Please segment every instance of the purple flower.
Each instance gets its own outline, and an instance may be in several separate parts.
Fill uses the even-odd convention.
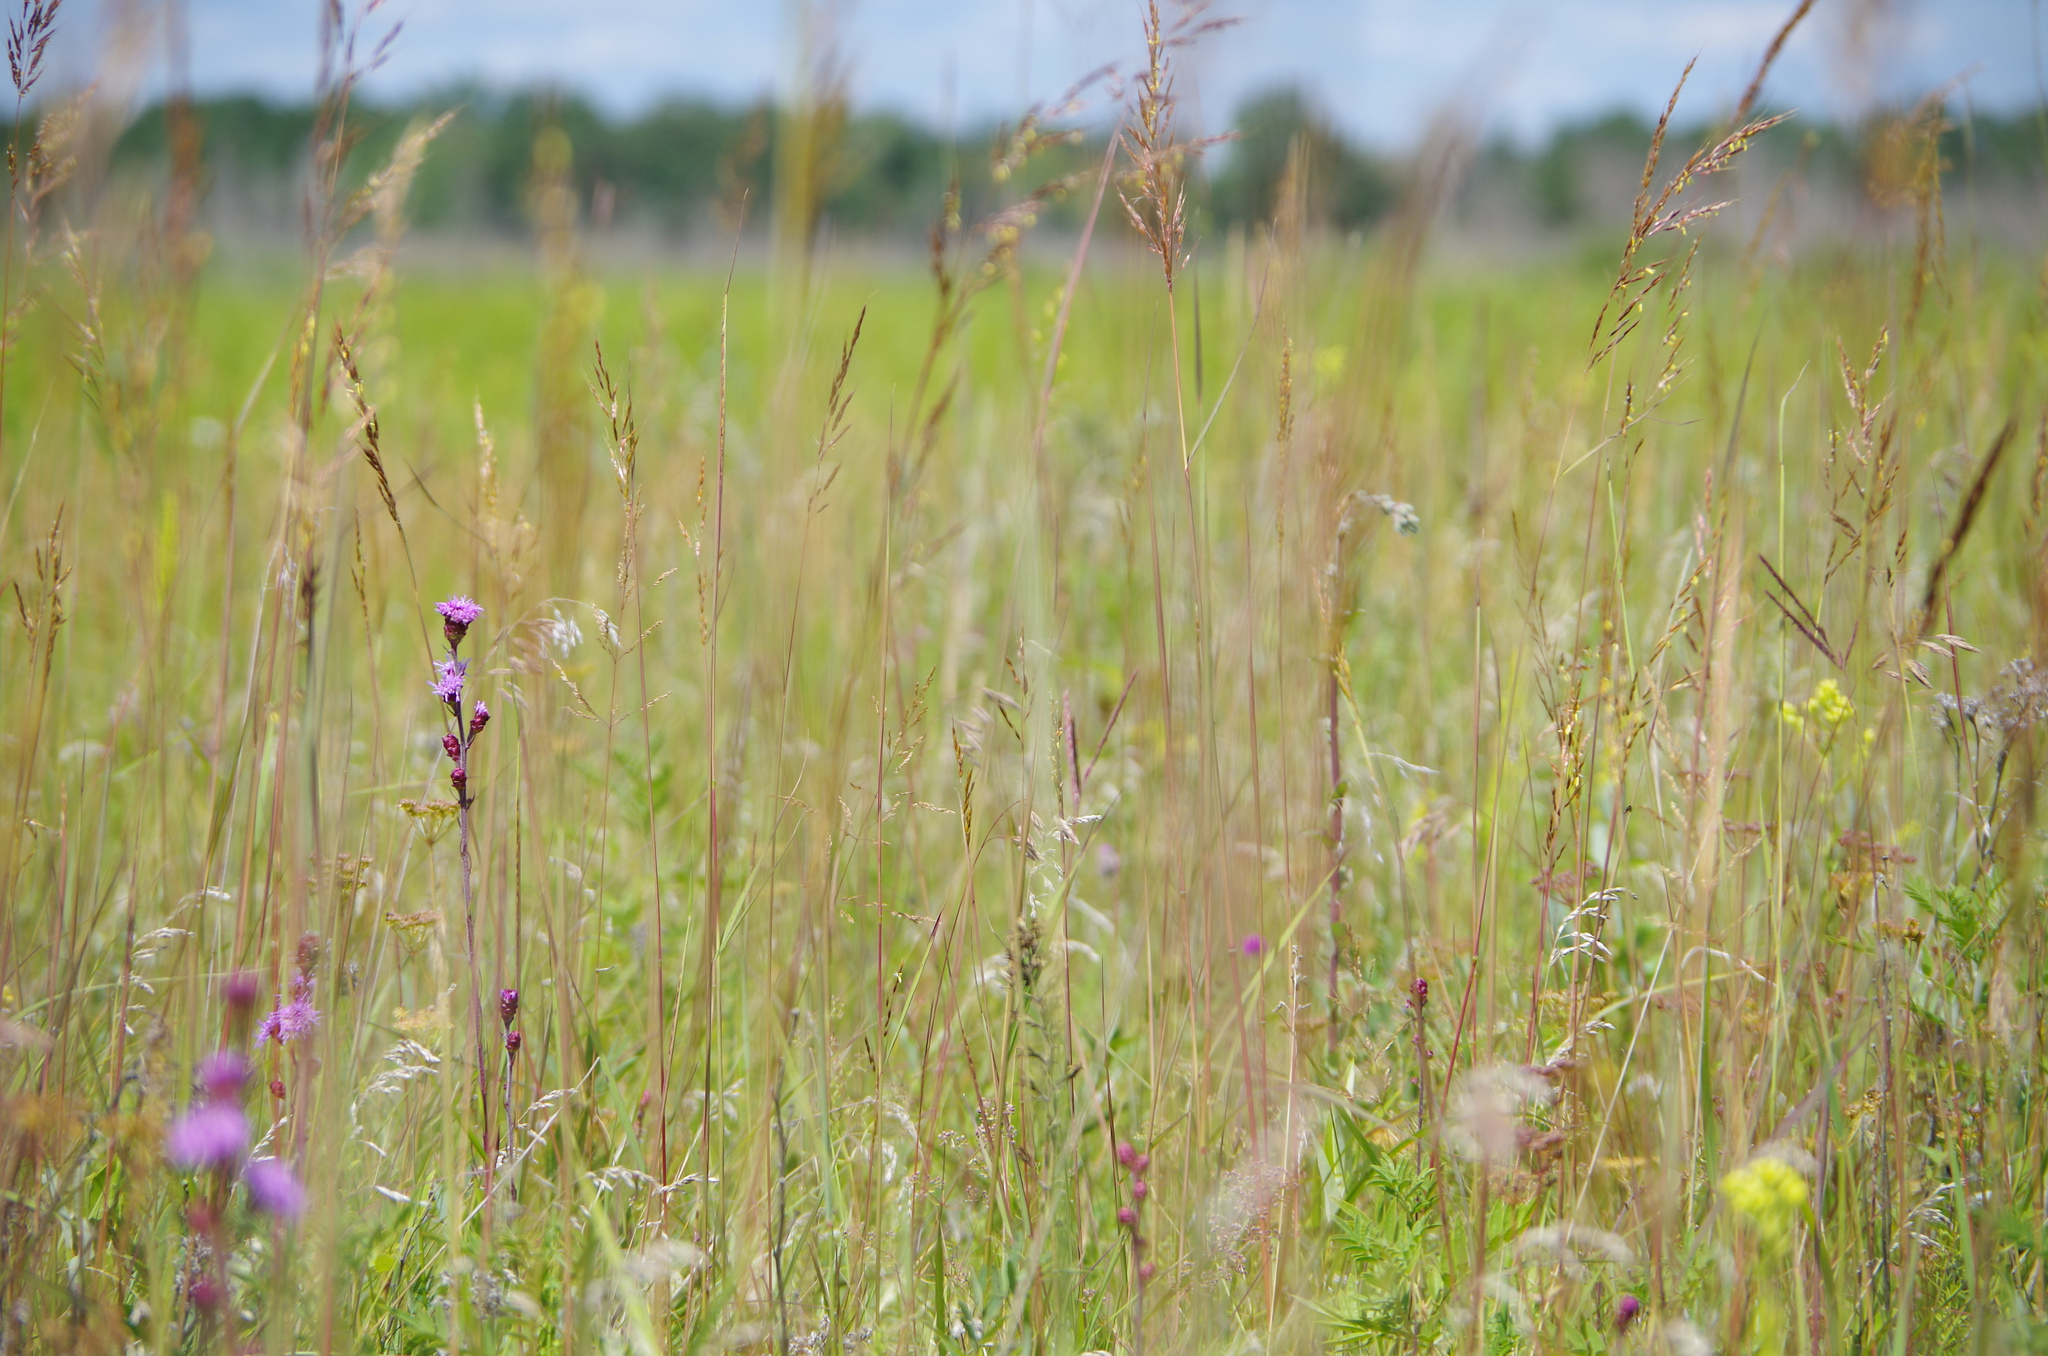
[[[259,1210],[285,1220],[296,1220],[305,1211],[307,1200],[305,1188],[288,1165],[275,1157],[251,1160],[244,1170],[244,1179],[249,1191],[252,1204]]]
[[[523,1035],[517,1030],[507,1032],[505,1039],[505,1047],[509,1058],[515,1058],[523,1044]]]
[[[210,1101],[226,1102],[238,1097],[246,1084],[249,1074],[249,1064],[242,1055],[235,1051],[221,1050],[208,1055],[200,1061],[196,1071],[198,1081]]]
[[[222,1102],[210,1102],[193,1106],[171,1125],[166,1135],[165,1156],[174,1164],[183,1168],[228,1168],[239,1160],[249,1145],[249,1126],[243,1114],[237,1107]]]
[[[1624,1294],[1617,1303],[1615,1315],[1615,1328],[1618,1333],[1626,1333],[1638,1318],[1643,1307],[1639,1298],[1631,1294]]]
[[[465,595],[454,595],[436,605],[436,611],[444,618],[444,635],[452,650],[460,645],[469,626],[481,617],[483,608]]]
[[[454,734],[445,734],[442,743],[443,750],[451,761],[459,762],[462,749],[459,739]]]
[[[268,1041],[285,1044],[310,1034],[321,1015],[312,1005],[308,998],[302,994],[287,1002],[281,1002],[259,1024],[255,1042],[260,1045]]]
[[[1116,1150],[1116,1155],[1119,1163],[1127,1169],[1132,1167],[1137,1157],[1137,1150],[1127,1141],[1119,1144]]]
[[[502,1025],[508,1027],[517,1019],[520,1003],[520,995],[516,988],[500,989],[498,996],[498,1010]]]
[[[438,698],[452,705],[459,702],[462,697],[468,661],[452,659],[435,664],[437,681],[430,685],[430,689]]]
[[[436,610],[446,621],[466,628],[478,620],[483,614],[483,608],[467,595],[455,595],[435,605]]]
[[[472,738],[483,730],[491,718],[491,714],[485,702],[479,699],[475,704],[469,724],[469,733]]]
[[[1242,951],[1245,956],[1253,958],[1259,957],[1263,953],[1264,947],[1263,938],[1257,933],[1246,935],[1242,943]]]
[[[261,990],[261,981],[253,971],[238,971],[229,975],[223,980],[221,988],[223,1000],[231,1011],[238,1015],[245,1014],[255,1005]]]
[[[1117,1223],[1126,1228],[1133,1228],[1137,1221],[1137,1214],[1134,1208],[1129,1206],[1121,1206],[1116,1212]]]

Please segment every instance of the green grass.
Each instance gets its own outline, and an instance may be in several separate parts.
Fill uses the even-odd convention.
[[[1038,443],[1039,385],[1066,270],[1055,251],[995,277],[934,348],[932,280],[852,254],[717,273],[406,272],[359,313],[355,281],[330,287],[309,325],[302,273],[217,256],[185,295],[110,228],[82,275],[104,291],[97,339],[78,282],[48,264],[8,359],[0,559],[22,614],[0,629],[1,881],[0,1273],[8,1349],[1025,1351],[1987,1351],[2043,1342],[2042,906],[2035,868],[2036,693],[1961,722],[1940,700],[1985,698],[2011,662],[2048,656],[2040,454],[2044,306],[2034,262],[1956,247],[1916,309],[1910,245],[1751,267],[1721,240],[1608,362],[1588,363],[1614,261],[1396,268],[1388,242],[1210,240],[1169,310],[1155,267],[1113,239],[1082,278]],[[261,1046],[243,1107],[311,1195],[295,1223],[257,1214],[231,1175],[177,1169],[162,1152],[204,1054],[248,1041],[222,982],[248,969],[271,998],[301,973],[322,1019],[309,1039]],[[400,806],[450,796],[429,672],[432,602],[459,591],[486,607],[464,650],[496,716],[476,741],[472,956],[457,831]],[[399,522],[386,512],[329,335],[339,321],[358,360]],[[629,450],[589,396],[597,342],[632,406]],[[1968,534],[1954,540],[1967,491],[2007,418],[2018,422]],[[519,1054],[501,1063],[494,991],[520,990]],[[1885,334],[1863,424],[1845,385]],[[1813,620],[1787,624],[1764,555]]]

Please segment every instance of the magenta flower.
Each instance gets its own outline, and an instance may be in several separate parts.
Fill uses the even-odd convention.
[[[516,988],[500,989],[498,996],[498,1010],[502,1025],[508,1027],[516,1020],[520,1005],[520,995]]]
[[[193,1106],[170,1126],[166,1134],[165,1155],[172,1163],[186,1169],[206,1168],[223,1169],[230,1167],[246,1152],[249,1142],[249,1126],[241,1111],[234,1106],[218,1101]]]
[[[507,1033],[505,1037],[505,1048],[509,1058],[515,1058],[523,1044],[523,1037],[521,1032],[514,1030]]]
[[[437,681],[430,685],[430,690],[441,700],[452,705],[459,702],[462,698],[467,666],[467,660],[452,659],[435,664]]]
[[[255,1042],[260,1045],[268,1041],[284,1044],[311,1034],[321,1015],[303,993],[288,1002],[280,1002],[259,1024]]]
[[[1116,1212],[1117,1223],[1126,1228],[1134,1228],[1137,1221],[1137,1214],[1134,1208],[1130,1206],[1121,1206]]]
[[[485,702],[479,699],[475,704],[469,724],[469,733],[472,738],[483,730],[491,718],[491,714]]]
[[[1263,953],[1264,947],[1263,938],[1257,933],[1246,935],[1242,943],[1242,950],[1244,955],[1251,958],[1257,958]]]
[[[1129,1170],[1134,1164],[1138,1155],[1135,1147],[1127,1141],[1119,1144],[1116,1150],[1116,1155],[1120,1164]]]
[[[259,1210],[285,1220],[296,1220],[305,1211],[307,1200],[305,1188],[288,1165],[275,1157],[251,1160],[244,1170],[244,1179],[249,1191],[252,1204]]]
[[[198,1081],[210,1101],[226,1102],[238,1097],[246,1084],[249,1074],[249,1065],[242,1055],[235,1051],[221,1050],[209,1055],[200,1061],[196,1071]]]
[[[1615,1328],[1618,1333],[1625,1334],[1638,1318],[1643,1307],[1639,1298],[1631,1294],[1624,1294],[1617,1303],[1615,1315]]]
[[[465,595],[454,595],[436,605],[436,611],[444,618],[444,634],[452,650],[460,645],[469,626],[479,619],[483,613],[482,607]]]
[[[483,614],[483,608],[467,595],[455,595],[435,605],[436,611],[447,621],[466,627],[477,621]]]
[[[250,971],[237,971],[229,975],[223,980],[221,988],[223,999],[230,1010],[239,1016],[245,1014],[253,1008],[261,992],[261,981],[255,973]]]

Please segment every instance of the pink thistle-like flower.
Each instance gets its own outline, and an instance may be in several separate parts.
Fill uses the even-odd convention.
[[[291,1168],[281,1160],[273,1158],[251,1160],[244,1170],[244,1179],[249,1191],[252,1204],[259,1210],[285,1220],[296,1220],[305,1210],[307,1201],[306,1190]]]
[[[475,703],[469,724],[469,733],[472,738],[483,730],[491,718],[491,714],[485,702],[480,699]]]
[[[247,1060],[238,1052],[220,1049],[202,1059],[196,1069],[197,1080],[210,1101],[225,1102],[238,1097],[246,1084],[250,1072]]]
[[[222,981],[221,992],[223,1000],[229,1009],[238,1016],[245,1015],[253,1008],[261,993],[261,979],[252,971],[238,971],[229,975]]]
[[[466,634],[467,629],[483,615],[483,608],[467,595],[454,595],[436,605],[436,611],[444,618],[444,634],[451,646],[459,645]]]
[[[205,1168],[224,1169],[238,1162],[249,1146],[249,1126],[243,1114],[237,1107],[221,1102],[209,1102],[193,1106],[170,1126],[166,1134],[165,1155],[173,1164],[186,1169]]]
[[[467,660],[452,659],[447,661],[438,662],[435,666],[437,681],[430,685],[430,690],[441,700],[452,705],[459,702],[462,698],[467,666]]]
[[[187,1286],[187,1296],[194,1307],[204,1313],[211,1313],[221,1305],[223,1296],[220,1286],[211,1276],[202,1274],[193,1278]]]
[[[1242,950],[1244,955],[1251,958],[1257,958],[1264,952],[1264,939],[1257,933],[1246,935],[1242,943]]]
[[[281,1002],[259,1023],[255,1042],[260,1045],[270,1041],[285,1044],[310,1034],[322,1015],[313,1007],[308,997],[301,995],[288,1002]]]

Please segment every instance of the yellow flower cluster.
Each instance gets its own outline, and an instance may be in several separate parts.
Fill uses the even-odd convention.
[[[1794,729],[1804,729],[1810,718],[1818,734],[1831,735],[1856,715],[1855,706],[1833,679],[1824,679],[1818,684],[1810,698],[1801,706],[1789,701],[1781,703],[1781,718]]]
[[[1808,1203],[1809,1193],[1805,1178],[1794,1167],[1780,1159],[1764,1155],[1723,1176],[1719,1186],[1731,1209],[1751,1222],[1760,1240],[1771,1249],[1782,1246]]]

